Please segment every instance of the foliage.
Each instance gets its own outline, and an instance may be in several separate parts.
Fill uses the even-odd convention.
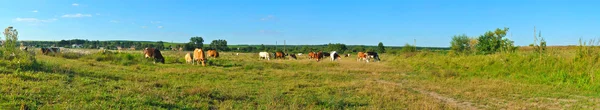
[[[163,41],[159,41],[156,43],[156,47],[155,48],[162,50],[166,49],[165,48],[164,43]]]
[[[92,49],[97,49],[101,47],[105,49],[111,50],[115,50],[118,45],[124,48],[128,48],[132,47],[138,50],[149,47],[167,49],[171,49],[167,46],[175,46],[176,48],[181,47],[184,51],[189,51],[193,50],[197,46],[188,42],[186,43],[170,43],[162,41],[155,42],[149,41],[122,41],[118,40],[104,41],[93,40],[71,39],[72,40],[54,41],[21,41],[24,45],[36,47],[49,47],[54,46],[59,44],[58,41],[62,45],[66,48],[71,48],[71,44],[78,44],[84,41],[83,48]],[[329,44],[313,45],[287,45],[286,48],[287,52],[292,53],[307,53],[313,51],[331,51],[335,50],[337,51],[344,50],[343,53],[352,53],[370,51],[375,51],[379,52],[378,46],[352,45],[340,44],[336,44],[330,43],[336,48],[328,48]],[[264,51],[275,52],[276,47],[282,47],[282,45],[267,45],[263,44],[257,45],[232,45],[228,44],[225,48],[224,46],[221,51],[242,52],[259,52]],[[385,46],[385,51],[397,53],[401,51],[402,47],[392,46]],[[442,48],[422,47],[438,50],[447,50],[450,48]],[[210,44],[204,46],[209,48]],[[160,43],[164,43],[161,45]],[[347,47],[344,49],[343,47]]]
[[[187,44],[191,44],[187,46],[191,46],[193,47],[189,47],[187,48],[192,48],[192,49],[195,48],[201,48],[203,47],[203,43],[204,41],[202,37],[195,36],[197,37],[192,37],[190,38],[190,42]],[[191,49],[187,49],[190,50],[191,50]]]
[[[259,48],[257,49],[259,50],[264,51],[268,50],[267,49],[264,44],[261,44]]]
[[[9,26],[9,27],[5,29],[4,33],[3,33],[6,39],[4,43],[0,49],[0,67],[6,67],[15,69],[34,70],[39,68],[39,64],[37,63],[35,58],[32,54],[32,53],[26,51],[20,50],[17,48],[18,36],[18,31],[11,26]]]
[[[546,42],[544,38],[542,37],[541,32],[542,31],[540,31],[536,39],[535,40],[533,45],[531,46],[533,46],[535,51],[538,53],[541,53],[539,54],[545,53],[546,49]],[[539,44],[537,44],[537,40],[540,39]]]
[[[499,29],[501,28],[499,28],[494,31],[489,31],[482,35],[478,38],[478,43],[476,46],[478,52],[482,54],[490,54],[498,52],[513,52],[517,49],[516,48],[513,43],[515,42],[505,38],[509,28]]]
[[[8,52],[12,52],[16,51],[17,47],[18,33],[19,35],[18,31],[11,26],[10,26],[6,28],[3,34],[4,34],[5,38],[4,45],[3,43],[4,50]]]
[[[464,34],[462,35],[456,35],[452,38],[451,45],[451,51],[462,54],[469,53],[471,49],[470,40],[471,39]]]
[[[344,44],[338,43],[334,43],[336,44],[329,43],[327,46],[327,51],[337,51],[339,53],[344,53],[347,49],[346,45]]]
[[[378,52],[381,53],[385,53],[386,51],[384,46],[382,42],[379,42],[378,47]]]
[[[401,52],[405,53],[406,52],[416,52],[417,50],[416,46],[411,45],[407,43],[406,43],[404,47],[403,45]]]
[[[600,42],[594,41],[596,40],[582,41],[580,38],[579,43],[578,47],[577,45],[576,57],[575,61],[586,61],[595,62],[598,60],[600,60],[598,55],[600,54]]]
[[[230,49],[227,46],[227,42],[226,40],[218,39],[219,40],[214,40],[210,43],[209,47],[212,49],[214,49],[222,51],[227,51]]]

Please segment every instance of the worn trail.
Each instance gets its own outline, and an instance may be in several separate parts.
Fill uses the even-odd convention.
[[[419,93],[424,94],[439,100],[454,106],[458,107],[459,109],[468,110],[479,110],[479,108],[473,105],[475,105],[475,104],[470,102],[464,101],[459,101],[453,98],[444,96],[440,94],[433,92],[420,89],[416,88],[406,88],[408,89],[419,92]],[[400,83],[393,82],[382,80],[376,80],[376,82],[384,84],[386,84],[398,86],[402,86],[402,84]]]

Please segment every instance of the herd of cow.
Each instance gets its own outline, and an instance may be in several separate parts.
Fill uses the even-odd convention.
[[[205,52],[209,55],[206,56],[204,51],[200,48],[196,48],[192,53],[186,53],[184,57],[187,63],[195,64],[202,64],[202,66],[206,66],[206,57],[210,57],[219,58],[219,53],[215,50],[208,50]],[[312,52],[308,53],[308,59],[316,59],[317,62],[326,57],[330,57],[331,61],[340,60],[341,56],[335,51],[329,53],[320,51],[322,52]],[[161,53],[159,49],[151,48],[145,48],[143,51],[145,58],[153,58],[155,63],[157,62],[165,64],[165,59]],[[275,59],[284,59],[288,56],[293,59],[297,59],[297,56],[294,54],[289,54],[282,52],[276,52],[272,54],[268,52],[259,52],[259,59],[265,59],[270,60],[271,56],[273,55]],[[362,60],[367,62],[371,59],[376,61],[380,61],[378,54],[375,52],[358,52],[358,57],[357,62]],[[60,48],[41,48],[41,52],[44,54],[52,53],[56,53],[60,52]],[[351,55],[346,53],[345,57],[349,57]],[[302,53],[297,53],[298,56],[302,55]]]

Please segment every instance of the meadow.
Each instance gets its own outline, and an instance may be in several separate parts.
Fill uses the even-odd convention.
[[[596,109],[600,108],[598,71],[596,62],[598,58],[591,49],[586,55],[581,55],[578,48],[551,48],[546,54],[540,54],[525,50],[513,53],[503,53],[488,55],[450,55],[442,51],[423,51],[397,54],[380,54],[382,62],[357,62],[356,55],[337,61],[324,60],[319,62],[307,59],[307,56],[299,56],[299,60],[283,59],[259,60],[257,53],[241,53],[237,56],[229,52],[222,52],[220,58],[209,58],[209,66],[205,66],[186,64],[183,58],[185,52],[171,51],[162,51],[166,58],[166,64],[153,64],[150,59],[144,59],[141,51],[110,52],[102,53],[90,50],[89,54],[65,53],[54,55],[35,54],[37,64],[31,69],[24,69],[4,67],[0,68],[0,109],[18,109],[23,106],[33,109],[216,109]]]

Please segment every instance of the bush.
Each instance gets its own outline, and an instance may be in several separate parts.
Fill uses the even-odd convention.
[[[464,35],[456,35],[452,38],[451,45],[451,51],[456,54],[460,54],[469,53],[470,51],[471,46],[470,44],[470,40],[467,36],[463,34]]]
[[[5,67],[9,69],[24,70],[36,70],[40,68],[40,65],[36,60],[33,54],[26,51],[19,50],[16,45],[18,37],[18,33],[16,29],[12,29],[14,28],[10,26],[4,30],[4,35],[6,39],[4,45],[1,46],[4,48],[0,48],[0,66]]]
[[[402,53],[407,52],[416,52],[417,51],[416,46],[413,46],[407,43],[408,44],[405,44],[404,48],[403,46],[401,52],[404,52]]]
[[[478,52],[482,54],[490,54],[498,52],[513,52],[518,48],[514,46],[514,41],[512,41],[506,38],[504,38],[509,28],[499,29],[499,28],[494,31],[489,31],[482,35],[478,38],[478,43],[476,46]]]

